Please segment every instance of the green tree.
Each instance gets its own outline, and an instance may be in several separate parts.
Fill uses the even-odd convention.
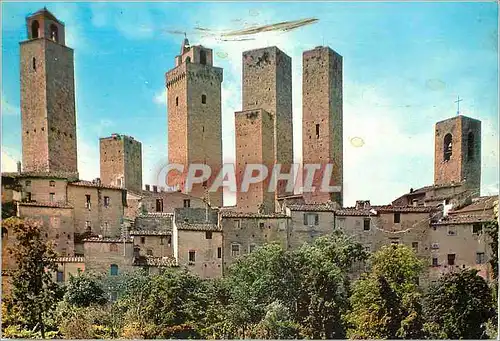
[[[9,232],[13,232],[16,240],[14,246],[9,251],[16,263],[16,268],[13,272],[11,296],[8,301],[7,308],[10,314],[14,313],[19,319],[19,324],[34,331],[39,330],[42,338],[45,338],[46,324],[52,317],[60,290],[58,286],[53,279],[54,273],[58,270],[53,260],[55,256],[51,243],[45,239],[45,231],[41,223],[29,219],[24,220],[12,217],[5,220],[2,224]]]
[[[92,274],[85,272],[86,273],[81,273],[76,276],[70,275],[70,277],[66,287],[66,291],[64,295],[64,300],[70,304],[79,307],[87,307],[93,304],[103,305],[107,302],[106,296],[98,277]]]
[[[298,337],[299,333],[299,325],[293,321],[292,315],[287,307],[279,301],[275,301],[268,306],[264,317],[256,327],[255,333],[257,337],[269,339],[293,339]]]
[[[476,339],[487,338],[486,331],[486,323],[494,314],[494,308],[492,304],[491,292],[485,280],[481,277],[477,275],[477,270],[464,270],[454,273],[448,273],[441,277],[436,284],[431,286],[425,297],[425,304],[426,328],[431,331],[431,336],[435,338],[458,339]]]
[[[413,250],[403,245],[383,247],[371,256],[371,271],[355,282],[350,300],[352,308],[350,313],[346,315],[346,320],[350,325],[349,336],[355,338],[388,338],[392,339],[399,338],[422,338],[423,317],[421,301],[422,295],[416,282],[424,269],[424,264],[415,254]]]

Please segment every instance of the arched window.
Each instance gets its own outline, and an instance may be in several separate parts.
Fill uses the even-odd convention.
[[[202,100],[202,104],[206,104],[206,95],[203,94],[201,100]]]
[[[205,65],[207,61],[206,51],[202,50],[200,52],[200,64]]]
[[[51,39],[56,42],[58,42],[58,28],[55,24],[51,24],[50,27],[50,39]]]
[[[468,133],[467,142],[467,154],[469,162],[474,160],[474,154],[475,150],[474,141],[474,134],[471,132]]]
[[[445,135],[444,139],[443,150],[444,154],[443,157],[444,161],[449,161],[451,157],[452,153],[452,135],[448,133],[448,134]]]
[[[34,20],[31,25],[31,35],[32,39],[35,39],[39,37],[39,24],[37,20]]]
[[[110,267],[110,273],[113,277],[114,276],[118,275],[118,265],[114,264],[111,264]]]
[[[189,56],[185,59],[185,63],[190,63],[191,62],[191,58]]]
[[[32,59],[32,68],[35,72],[36,70],[36,59],[34,56]]]

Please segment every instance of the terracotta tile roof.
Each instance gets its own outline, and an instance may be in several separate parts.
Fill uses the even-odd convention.
[[[82,180],[78,181],[69,183],[69,185],[87,187],[102,188],[118,190],[124,190],[123,188],[116,186],[110,185],[106,185],[101,183],[99,184],[91,181]]]
[[[203,223],[178,223],[176,224],[179,230],[184,230],[203,231],[222,231],[222,230],[217,224]]]
[[[464,213],[462,212],[483,211],[490,210],[494,208],[495,202],[498,202],[499,198],[498,196],[484,196],[486,197],[481,197],[473,199],[472,203],[464,207],[457,210],[451,211],[449,213],[450,215]]]
[[[382,205],[380,206],[372,206],[372,208],[376,210],[378,212],[392,212],[399,213],[397,212],[404,213],[429,213],[436,210],[436,208],[431,206],[400,206],[386,205]]]
[[[425,202],[441,200],[444,200],[454,198],[467,193],[469,192],[467,190],[456,193],[453,193],[446,195],[435,196],[427,198],[424,199]]]
[[[137,266],[145,266],[143,265],[154,267],[174,267],[178,266],[175,258],[173,257],[164,257],[144,256],[146,257],[142,257],[134,258],[134,265]]]
[[[44,8],[39,10],[31,15],[29,16],[32,17],[40,15],[46,16],[45,17],[55,21],[59,23],[63,23],[58,19],[49,11],[44,6]]]
[[[263,218],[261,219],[268,218],[290,218],[286,215],[281,213],[266,213],[268,214],[261,213],[247,212],[225,211],[224,210],[220,212],[223,218],[257,218],[255,219]]]
[[[489,222],[493,220],[495,218],[491,215],[470,215],[460,214],[462,215],[450,216],[446,217],[432,224],[433,225],[448,225],[461,224],[482,223]]]
[[[110,243],[122,243],[124,242],[129,243],[133,243],[133,239],[131,238],[122,239],[124,238],[101,237],[91,237],[83,239],[83,242],[91,242]]]
[[[368,209],[357,209],[354,207],[349,207],[340,209],[334,211],[335,215],[342,216],[371,216],[376,215]]]
[[[14,172],[2,172],[2,177],[19,178],[42,178],[59,179],[63,179],[78,180],[78,173],[68,172],[20,172],[22,173]]]
[[[313,203],[309,204],[290,204],[285,206],[290,209],[292,211],[308,211],[329,212],[333,212],[335,211],[334,206],[332,203]]]
[[[71,204],[67,203],[51,202],[37,202],[31,201],[33,202],[19,202],[18,204],[21,206],[33,206],[38,207],[55,208],[59,208],[70,209],[74,208]]]
[[[279,196],[278,199],[278,200],[295,199],[302,199],[303,197],[303,195],[301,194],[296,194],[294,195]]]
[[[404,194],[397,199],[399,199],[405,196],[411,196],[419,194],[424,194],[429,191],[433,189],[443,188],[447,188],[458,187],[463,185],[463,183],[446,183],[442,184],[438,184],[421,187],[414,190],[410,193],[411,192]]]
[[[56,258],[56,262],[59,263],[83,263],[85,262],[85,258],[83,257],[71,257],[68,256],[64,257],[60,257]]]
[[[150,212],[142,214],[141,214],[137,217],[140,218],[171,218],[173,217],[173,213],[159,212]]]
[[[171,235],[172,233],[172,231],[168,230],[131,230],[130,233],[131,236],[151,236],[155,235],[162,236]]]

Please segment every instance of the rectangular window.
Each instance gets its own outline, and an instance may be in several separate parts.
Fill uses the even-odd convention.
[[[91,207],[91,197],[90,195],[86,195],[86,197],[85,208],[86,208],[90,209]]]
[[[249,253],[251,253],[255,250],[256,246],[255,244],[250,244],[249,247]]]
[[[343,229],[345,226],[345,218],[337,218],[337,226],[339,229]]]
[[[232,257],[236,257],[240,255],[240,245],[238,244],[232,244],[231,247],[231,253]]]
[[[484,264],[485,262],[485,253],[483,252],[477,252],[476,255],[476,264]]]
[[[319,225],[319,218],[318,214],[312,213],[305,213],[304,216],[304,225],[310,226]]]
[[[168,236],[167,239],[167,243],[170,247],[172,241],[172,237],[170,236]]]
[[[160,237],[160,245],[164,245],[164,241],[163,237]]]
[[[392,243],[390,244],[394,246],[399,245],[399,240],[397,239],[393,239],[389,242]]]
[[[222,248],[220,247],[218,247],[217,252],[217,257],[218,259],[222,258]]]
[[[183,203],[184,207],[185,208],[189,208],[190,206],[190,199],[184,199]]]
[[[455,254],[449,254],[447,255],[448,265],[452,266],[455,265]]]
[[[264,223],[262,222],[261,223],[260,221],[259,226],[262,230],[264,227]]]
[[[26,187],[30,187],[31,185],[31,180],[26,180],[26,184],[25,182],[26,186]]]
[[[156,212],[163,212],[163,200],[161,199],[156,199]]]
[[[90,221],[86,221],[85,224],[85,230],[88,232],[92,231],[91,230],[91,223]]]
[[[104,207],[109,207],[110,203],[110,198],[107,196],[105,196],[104,199]]]
[[[50,187],[55,187],[55,181],[50,181],[49,184]]]
[[[438,263],[438,259],[437,257],[433,257],[432,260],[432,266],[435,267],[439,266]]]
[[[482,233],[483,227],[481,223],[474,223],[472,228],[473,232],[473,234],[478,234]]]
[[[455,227],[449,226],[448,229],[447,234],[450,236],[455,236],[456,234],[456,232]]]
[[[145,244],[145,237],[142,237],[140,238],[141,244]]]
[[[196,258],[195,254],[197,253],[194,251],[189,251],[189,261],[190,263],[194,263]]]
[[[400,213],[394,213],[394,223],[400,223],[400,217],[401,219],[400,214]]]
[[[57,282],[62,283],[60,282],[64,282],[64,272],[62,271],[57,271]]]
[[[31,192],[27,192],[26,195],[26,199],[29,203],[32,199],[32,197]]]
[[[49,201],[51,202],[55,202],[55,193],[49,193]]]
[[[206,239],[212,239],[212,232],[210,231],[206,231],[205,235]]]
[[[111,264],[110,267],[110,274],[111,276],[115,276],[118,275],[118,266],[115,264]]]
[[[368,218],[369,219],[364,219],[363,223],[363,227],[364,231],[369,231],[370,229],[370,219]]]
[[[412,247],[413,249],[417,254],[418,250],[418,242],[412,242]]]
[[[153,256],[153,250],[151,249],[147,249],[146,254],[149,256]]]
[[[236,229],[240,229],[241,227],[241,220],[235,220],[235,227]]]

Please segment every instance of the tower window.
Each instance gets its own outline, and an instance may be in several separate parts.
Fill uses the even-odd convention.
[[[206,95],[203,94],[201,100],[202,100],[202,104],[206,104]]]
[[[50,27],[50,37],[53,41],[58,42],[58,29],[56,25],[55,24],[51,24]]]
[[[34,20],[31,25],[31,31],[32,39],[35,39],[39,37],[39,24],[37,20]]]
[[[318,124],[316,124],[316,137],[319,138],[320,134],[320,125]]]
[[[36,70],[36,59],[34,56],[32,59],[32,68],[35,72]]]
[[[206,51],[202,50],[200,52],[200,64],[205,65],[206,65],[207,60]]]
[[[467,158],[469,161],[473,161],[474,159],[474,134],[471,132],[468,133],[467,142]]]
[[[452,153],[452,135],[448,133],[449,134],[446,134],[444,138],[444,143],[443,148],[444,153],[443,157],[444,161],[449,161],[451,157]]]
[[[180,105],[179,104],[179,100],[177,96],[175,100],[176,106]]]
[[[156,212],[163,212],[163,200],[161,199],[156,199]]]
[[[183,201],[183,205],[185,208],[189,208],[190,206],[190,199],[184,199]]]

